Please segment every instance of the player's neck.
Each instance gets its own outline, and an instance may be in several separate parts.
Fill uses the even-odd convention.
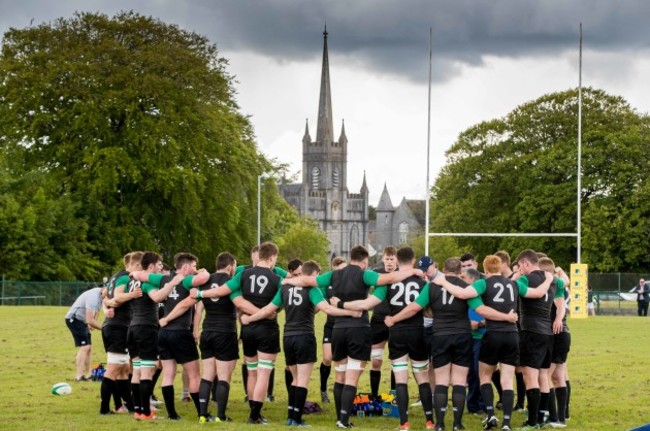
[[[270,269],[273,268],[274,264],[272,261],[268,260],[259,260],[257,264],[254,266],[262,267]]]

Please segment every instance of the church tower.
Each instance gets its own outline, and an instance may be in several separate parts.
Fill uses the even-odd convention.
[[[335,140],[328,52],[328,33],[326,27],[323,33],[324,39],[317,123],[315,140],[312,140],[307,121],[302,142],[302,184],[285,184],[280,187],[280,192],[287,201],[299,211],[300,215],[307,215],[317,220],[321,229],[326,233],[330,241],[330,257],[339,256],[348,257],[350,248],[355,246],[368,244],[368,188],[364,177],[360,193],[349,193],[347,185],[347,157],[348,141],[343,121],[339,137]]]
[[[334,134],[331,91],[327,40],[328,34],[326,29],[324,34],[324,42],[318,112],[318,117],[315,141],[312,142],[307,129],[303,142],[303,184],[310,184],[309,190],[328,190],[347,191],[347,140],[344,126],[342,126],[341,134],[338,140],[334,140]]]

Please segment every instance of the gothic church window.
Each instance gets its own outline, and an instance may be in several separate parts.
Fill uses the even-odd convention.
[[[313,167],[311,171],[312,189],[316,189],[319,188],[320,180],[320,170],[317,166]]]
[[[340,183],[339,179],[340,177],[339,168],[335,166],[333,169],[332,176],[332,183],[334,188],[338,188]]]

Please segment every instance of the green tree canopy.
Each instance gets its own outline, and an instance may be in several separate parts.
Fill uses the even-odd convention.
[[[577,126],[578,98],[577,89],[546,95],[519,107],[503,118],[483,122],[462,132],[457,141],[447,152],[448,162],[432,187],[432,231],[449,232],[576,233],[577,211]],[[633,110],[625,100],[596,89],[584,89],[583,94],[582,187],[580,194],[582,206],[582,261],[597,271],[635,271],[650,268],[650,257],[644,244],[650,233],[650,170],[644,167],[645,156],[650,149],[650,122],[648,117]],[[566,265],[576,260],[576,240],[572,238],[495,238],[457,237],[459,248],[474,252],[482,256],[503,248],[515,254],[526,247],[547,253],[557,264]]]
[[[193,251],[208,268],[218,251],[226,249],[245,257],[256,238],[257,175],[273,172],[278,168],[257,151],[252,124],[238,109],[232,77],[227,73],[227,62],[205,37],[133,12],[123,12],[111,18],[101,14],[77,13],[74,17],[23,29],[10,29],[4,36],[0,58],[0,154],[4,176],[18,179],[40,172],[41,188],[23,190],[24,199],[40,199],[55,207],[65,208],[79,237],[65,246],[78,250],[60,255],[68,270],[48,274],[27,272],[26,278],[74,277],[87,278],[104,272],[128,250],[154,249],[169,257],[180,250]],[[292,209],[278,197],[275,187],[266,187],[263,214],[267,235],[282,234],[287,224],[273,221],[291,219]],[[90,258],[84,270],[79,270],[79,252]],[[24,248],[21,241],[10,244],[16,249]],[[15,195],[5,199],[21,202]]]

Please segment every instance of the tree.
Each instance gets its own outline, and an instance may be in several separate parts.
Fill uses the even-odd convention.
[[[257,151],[252,124],[237,108],[233,79],[226,70],[227,62],[205,37],[133,12],[123,12],[111,18],[101,14],[77,13],[71,18],[24,29],[10,29],[4,36],[0,61],[0,153],[8,175],[17,179],[39,171],[49,185],[48,196],[66,196],[73,219],[87,223],[84,241],[93,246],[84,250],[103,264],[102,271],[129,249],[154,249],[169,257],[180,250],[194,251],[203,263],[212,263],[217,252],[226,248],[237,255],[246,256],[256,237],[256,195],[257,175],[274,172],[276,167]],[[281,221],[290,210],[269,187],[266,213]],[[70,271],[73,277],[98,276],[98,270],[88,272]]]
[[[575,232],[577,216],[577,91],[571,90],[547,95],[518,107],[504,118],[483,122],[464,131],[447,153],[448,161],[432,189],[432,229],[453,232]],[[582,189],[580,195],[582,206],[582,260],[596,270],[637,270],[650,267],[650,259],[641,244],[641,238],[650,234],[650,207],[647,200],[649,171],[638,166],[649,148],[649,118],[633,110],[625,100],[596,89],[585,89],[583,93]],[[483,256],[503,248],[514,254],[528,247],[548,253],[558,264],[566,265],[576,260],[576,242],[574,238],[456,238],[458,245]]]
[[[326,234],[318,229],[317,222],[311,219],[306,218],[302,218],[283,234],[277,238],[276,242],[280,250],[280,254],[278,258],[278,262],[283,265],[294,259],[298,258],[304,261],[309,260],[313,260],[320,264],[322,273],[330,270],[330,264],[327,252],[329,245],[329,241]]]

